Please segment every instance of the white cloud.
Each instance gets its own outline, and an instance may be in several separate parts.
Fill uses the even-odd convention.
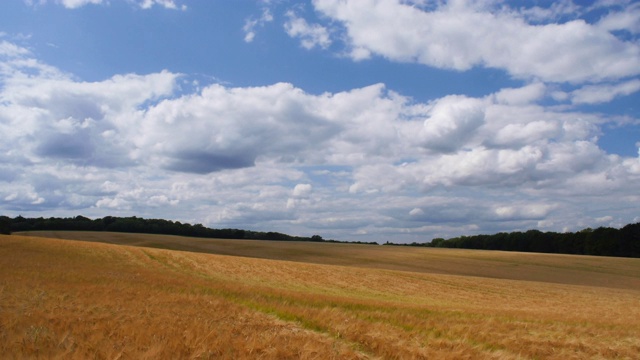
[[[634,79],[628,81],[611,85],[588,85],[576,90],[571,93],[571,101],[575,104],[593,104],[610,102],[612,100],[617,97],[629,95],[634,93],[640,91],[640,79]]]
[[[252,42],[256,35],[256,28],[265,26],[265,24],[273,21],[273,16],[268,8],[264,8],[261,17],[257,19],[249,18],[245,21],[245,25],[243,26],[243,30],[245,33],[244,41],[248,43]]]
[[[521,186],[535,181],[536,177],[540,176],[537,166],[540,162],[544,165],[546,148],[531,146],[526,146],[520,149],[490,149],[479,147],[468,151],[442,156],[438,158],[416,166],[424,167],[425,173],[421,183],[428,189],[442,186],[450,188],[460,186],[502,186],[506,187]]]
[[[608,215],[609,216],[605,216],[594,219],[599,223],[609,223],[615,219],[613,217]]]
[[[317,46],[324,49],[328,48],[331,44],[331,42],[328,30],[324,27],[318,24],[308,24],[304,18],[298,17],[293,11],[288,11],[286,15],[288,17],[288,21],[284,25],[285,30],[290,37],[295,38],[299,38],[303,47],[309,50]]]
[[[0,41],[0,56],[5,56],[10,58],[15,57],[27,55],[30,53],[29,50],[4,40]]]
[[[295,197],[299,198],[303,198],[308,197],[311,193],[312,189],[312,185],[310,184],[297,184],[294,189],[292,195]]]
[[[126,135],[131,125],[128,112],[136,113],[139,105],[159,99],[172,93],[178,75],[165,72],[145,76],[133,75],[118,75],[101,82],[79,82],[53,68],[26,57],[4,62],[0,67],[2,74],[6,77],[0,99],[3,104],[0,119],[0,127],[8,137],[18,142],[23,154],[31,161],[40,161],[44,159],[65,159],[78,164],[110,167],[130,162],[128,153],[132,151],[127,142]]]
[[[420,216],[424,215],[425,212],[422,209],[418,208],[413,208],[409,213],[409,215],[414,216]]]
[[[520,88],[508,88],[498,91],[495,95],[496,102],[511,105],[523,105],[531,103],[541,99],[545,94],[546,88],[544,84],[540,83],[533,83]]]
[[[539,6],[527,7],[521,7],[518,12],[521,14],[528,20],[535,23],[546,23],[557,20],[560,17],[574,14],[580,11],[580,6],[575,4],[570,0],[561,0],[557,1],[554,1],[549,7],[545,8]]]
[[[126,0],[136,4],[143,9],[149,9],[157,5],[167,9],[180,10],[187,10],[187,5],[178,5],[175,0]],[[76,9],[91,4],[95,5],[108,4],[108,0],[49,0],[61,5],[69,9]],[[28,5],[42,5],[46,4],[48,0],[25,0]]]
[[[524,123],[513,123],[507,124],[497,130],[494,137],[485,143],[496,146],[513,147],[528,143],[532,143],[539,140],[555,138],[561,130],[558,122],[552,121],[537,120],[535,121]]]
[[[155,155],[154,161],[168,169],[198,173],[206,173],[223,170],[253,166],[258,159],[280,159],[288,162],[302,161],[310,143],[320,145],[332,134],[337,131],[337,125],[318,116],[313,105],[315,98],[288,84],[282,83],[265,87],[228,89],[220,85],[213,85],[206,88],[199,95],[164,101],[148,110],[141,121],[136,137],[136,146],[145,151],[151,150]]]
[[[421,103],[396,93],[379,84],[334,93],[310,94],[288,82],[258,87],[230,87],[214,83],[196,92],[177,95],[177,82],[181,75],[167,71],[143,75],[125,74],[94,82],[81,81],[33,58],[29,52],[9,43],[5,56],[0,58],[0,134],[0,208],[6,215],[91,216],[110,215],[160,217],[220,227],[235,227],[307,235],[321,233],[324,238],[383,241],[393,234],[393,241],[426,241],[433,237],[546,226],[546,230],[559,230],[567,224],[592,224],[597,217],[611,216],[614,223],[632,222],[629,211],[640,199],[630,195],[640,193],[640,164],[639,159],[610,155],[598,147],[596,137],[608,118],[542,105],[548,87],[536,83],[517,88],[504,89],[483,97],[452,95]]]
[[[103,3],[103,0],[58,0],[55,2],[57,2],[63,5],[64,7],[72,9],[78,8],[84,6],[88,4],[99,4]]]
[[[430,116],[424,123],[421,135],[424,147],[441,152],[452,152],[457,150],[467,143],[468,139],[473,136],[475,130],[483,124],[485,116],[484,111],[484,107],[481,100],[459,96],[449,96],[439,100],[430,111]]]
[[[187,9],[186,5],[177,6],[174,0],[142,0],[140,1],[139,2],[139,6],[144,9],[149,9],[153,7],[154,5],[158,5],[165,8],[177,10],[178,9],[183,10],[183,11]]]
[[[640,46],[635,42],[621,40],[602,27],[589,24],[580,19],[565,22],[537,25],[527,23],[518,12],[499,7],[500,11],[463,1],[452,1],[427,10],[396,0],[317,0],[313,2],[317,11],[344,26],[351,55],[355,60],[361,60],[371,54],[376,54],[394,61],[418,63],[434,67],[464,71],[476,66],[504,69],[514,77],[526,79],[534,78],[549,82],[571,82],[575,83],[607,81],[640,74]]]
[[[608,31],[614,31],[625,30],[633,34],[637,34],[640,33],[640,4],[636,3],[625,8],[624,10],[616,12],[610,12],[597,23],[597,26]]]
[[[289,209],[299,208],[301,206],[309,206],[313,203],[310,198],[312,193],[313,188],[311,184],[306,183],[304,184],[297,184],[294,188],[291,195],[292,195],[287,201],[286,208]]]
[[[499,219],[500,218],[512,220],[517,219],[542,219],[546,217],[556,206],[547,204],[533,204],[519,205],[514,206],[514,205],[499,206],[495,209],[495,213]]]

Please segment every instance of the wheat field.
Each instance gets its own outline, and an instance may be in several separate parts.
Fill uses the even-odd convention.
[[[442,249],[416,249],[358,245],[207,241],[208,246],[222,248],[230,255],[170,250],[139,246],[133,234],[117,234],[130,246],[19,235],[0,236],[0,357],[7,359],[21,358],[98,359],[429,359],[638,359],[640,347],[640,259],[597,258]],[[156,235],[145,235],[145,242],[163,238]],[[96,235],[76,233],[87,240]],[[190,242],[176,237],[171,241]]]

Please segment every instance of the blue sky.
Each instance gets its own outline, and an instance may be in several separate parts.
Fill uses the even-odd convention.
[[[164,218],[221,227],[233,227],[348,240],[423,242],[433,238],[536,228],[545,231],[575,231],[585,227],[620,226],[640,219],[640,4],[633,1],[535,1],[325,0],[307,1],[69,0],[10,0],[0,3],[0,130],[4,139],[0,149],[0,212],[10,216],[136,216]]]

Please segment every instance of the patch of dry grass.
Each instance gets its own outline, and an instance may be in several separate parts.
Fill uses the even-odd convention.
[[[0,352],[3,358],[296,358],[483,359],[569,359],[602,358],[636,359],[640,351],[640,288],[624,284],[639,277],[640,262],[602,258],[596,262],[581,258],[569,264],[550,257],[509,254],[509,258],[484,252],[437,252],[433,255],[463,267],[496,263],[493,273],[512,263],[539,269],[550,268],[560,277],[596,274],[625,278],[614,287],[565,285],[555,283],[392,270],[393,266],[386,268],[370,268],[239,257],[17,236],[0,236]],[[401,250],[377,261],[392,263],[410,257]],[[325,252],[332,245],[344,251],[343,245],[317,243]],[[630,268],[629,275],[615,273]],[[430,254],[415,254],[422,260]],[[346,261],[356,261],[352,253]]]
[[[191,238],[176,236],[98,232],[44,231],[24,232],[27,235],[127,245],[206,253],[323,264],[340,265],[354,267],[398,270],[414,272],[484,277],[501,279],[526,280],[576,285],[599,286],[618,288],[640,288],[640,268],[638,259],[587,256],[451,249],[320,243],[211,239]]]

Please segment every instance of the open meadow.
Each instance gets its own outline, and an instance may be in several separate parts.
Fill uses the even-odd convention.
[[[161,358],[376,359],[637,359],[640,355],[640,259],[339,244],[196,239],[156,235],[94,233],[44,232],[0,237],[0,352],[2,358],[119,359]]]

